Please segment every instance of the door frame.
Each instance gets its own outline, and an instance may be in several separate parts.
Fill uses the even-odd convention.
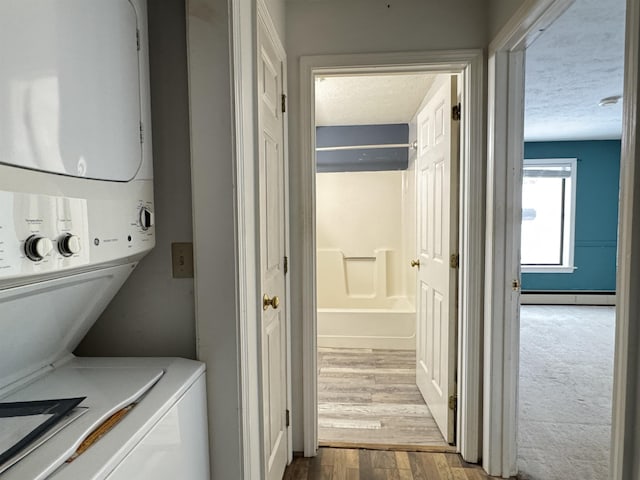
[[[517,409],[519,338],[519,291],[513,291],[512,281],[519,282],[520,264],[519,253],[520,213],[517,209],[521,201],[521,168],[523,156],[524,82],[525,50],[540,34],[572,4],[574,0],[526,0],[523,4],[490,44],[488,66],[487,202],[485,340],[484,345],[483,466],[490,475],[508,477],[517,474]],[[640,358],[637,347],[640,337],[640,300],[635,293],[640,287],[640,199],[633,191],[640,192],[640,170],[635,169],[636,162],[640,162],[640,151],[635,144],[640,140],[640,124],[636,122],[640,101],[637,90],[640,59],[640,7],[636,0],[627,0],[622,150],[621,167],[615,353],[610,478],[616,480],[634,478],[640,467],[635,450],[640,440],[640,422],[638,416]]]
[[[483,414],[483,467],[490,475],[508,477],[517,474],[517,400],[519,353],[519,314],[521,185],[524,133],[524,51],[546,27],[566,10],[573,0],[527,0],[502,29],[489,46],[488,71],[487,148],[487,188],[486,207],[487,215],[485,275]]]
[[[636,0],[627,0],[625,36],[625,65],[623,99],[623,122],[620,181],[619,237],[617,268],[617,296],[613,401],[612,440],[610,480],[623,480],[637,477],[640,470],[640,460],[637,454],[640,437],[640,421],[638,413],[640,398],[639,388],[640,360],[638,349],[640,342],[640,300],[637,294],[640,287],[640,198],[640,170],[635,167],[640,164],[640,122],[638,118],[640,107],[640,97],[637,90],[640,77],[640,6]]]
[[[259,198],[257,194],[258,178],[257,153],[258,149],[257,86],[257,34],[258,22],[262,22],[276,49],[283,60],[283,93],[287,91],[287,62],[286,51],[264,0],[253,2],[243,2],[231,0],[231,46],[234,128],[235,179],[237,279],[238,299],[238,320],[240,392],[240,417],[241,447],[243,478],[264,478],[265,455],[263,443],[262,370],[260,355],[261,336],[259,327],[262,312],[260,274]],[[283,112],[284,139],[285,237],[285,253],[290,258],[289,164],[288,143],[288,112]],[[292,408],[290,273],[285,278],[286,334],[287,410]],[[293,448],[292,427],[289,425],[287,435],[287,463],[293,461]],[[204,210],[211,207],[207,204],[202,206]]]
[[[331,74],[365,74],[409,72],[442,73],[461,73],[463,101],[460,178],[460,256],[458,314],[458,387],[457,449],[468,462],[476,462],[480,459],[481,413],[481,357],[484,247],[484,163],[485,158],[484,127],[484,55],[482,50],[451,50],[418,52],[304,56],[300,59],[301,168],[300,181],[302,193],[302,312],[303,334],[303,435],[305,456],[315,456],[318,446],[317,411],[317,341],[315,191],[315,76]]]

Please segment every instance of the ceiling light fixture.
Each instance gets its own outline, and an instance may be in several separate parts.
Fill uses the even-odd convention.
[[[605,97],[599,101],[598,105],[602,107],[607,106],[609,106],[617,104],[622,97],[621,95],[616,95],[614,96]]]

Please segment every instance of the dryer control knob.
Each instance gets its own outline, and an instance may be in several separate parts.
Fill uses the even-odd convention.
[[[141,207],[139,214],[139,223],[142,229],[143,230],[147,230],[154,225],[154,215],[152,211],[145,207]]]
[[[26,255],[30,260],[35,261],[40,261],[53,250],[53,245],[52,241],[48,238],[37,235],[32,235],[25,240],[24,249]]]
[[[80,240],[78,236],[68,233],[58,239],[58,250],[63,256],[68,257],[80,252],[81,248],[80,244]]]

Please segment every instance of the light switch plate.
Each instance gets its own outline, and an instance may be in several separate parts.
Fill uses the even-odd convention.
[[[172,266],[173,278],[194,278],[193,251],[193,243],[172,243]]]

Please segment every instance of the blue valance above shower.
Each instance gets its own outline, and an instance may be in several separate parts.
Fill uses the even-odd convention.
[[[388,124],[384,125],[334,126],[316,127],[316,163],[318,172],[380,171],[401,170],[407,170],[409,157],[408,148],[409,128],[408,124]]]

